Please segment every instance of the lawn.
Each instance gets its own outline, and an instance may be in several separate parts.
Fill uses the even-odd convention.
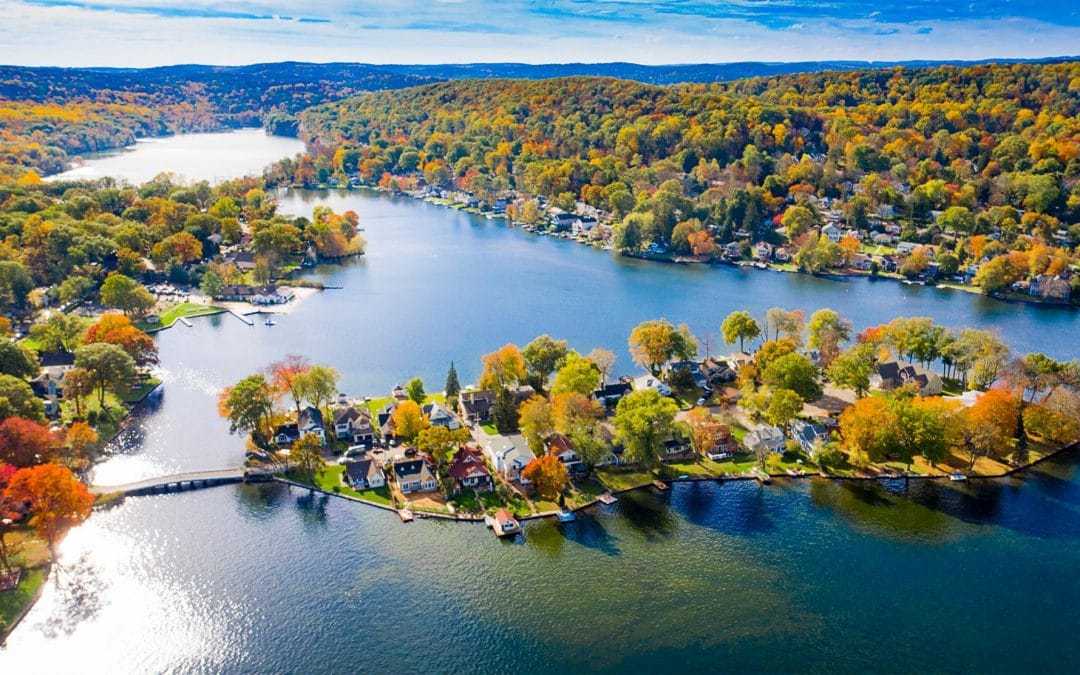
[[[24,570],[18,586],[13,590],[0,593],[0,629],[5,629],[32,599],[43,583],[45,574],[44,569],[39,567],[28,570]]]
[[[153,377],[147,377],[137,389],[129,389],[119,394],[117,398],[124,403],[134,403],[142,401],[154,388],[161,384],[161,380]]]
[[[487,423],[480,426],[486,434],[491,435],[499,435],[499,431],[493,423]]]
[[[153,322],[144,320],[136,322],[137,327],[145,331],[159,330],[170,327],[180,318],[187,318],[221,313],[226,310],[221,307],[189,302],[183,302],[172,306],[158,314],[158,320]]]
[[[596,469],[597,479],[610,490],[615,491],[638,487],[652,482],[655,478],[654,474],[636,469],[626,469],[605,467]]]
[[[332,465],[321,468],[317,472],[314,479],[314,486],[328,492],[338,493],[390,506],[392,505],[388,488],[384,487],[365,490],[356,490],[342,483],[342,475],[345,469],[344,465]],[[306,478],[299,475],[293,471],[285,473],[287,478],[296,482],[308,484]]]
[[[374,419],[379,410],[391,402],[392,397],[386,396],[384,397],[369,398],[366,404]],[[425,399],[425,403],[437,402],[441,404],[445,405],[445,396],[440,393],[427,395]]]

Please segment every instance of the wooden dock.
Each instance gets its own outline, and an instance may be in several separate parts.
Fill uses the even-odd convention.
[[[597,497],[597,501],[603,504],[608,505],[615,503],[618,499],[610,493],[606,493]]]
[[[405,523],[412,522],[414,519],[414,515],[411,510],[407,509],[402,509],[397,512],[401,521]]]
[[[665,491],[669,489],[669,485],[664,482],[659,480],[654,480],[652,483],[653,487],[660,491]]]

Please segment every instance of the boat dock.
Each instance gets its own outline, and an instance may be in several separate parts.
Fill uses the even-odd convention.
[[[414,519],[414,514],[410,510],[406,509],[402,509],[397,512],[401,521],[405,523],[412,522]]]
[[[610,493],[606,493],[597,497],[597,501],[603,504],[608,505],[615,503],[618,499]]]
[[[652,483],[653,487],[660,491],[665,491],[669,489],[669,485],[659,480],[654,480]]]

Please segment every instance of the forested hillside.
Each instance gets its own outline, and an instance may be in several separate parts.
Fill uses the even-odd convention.
[[[0,178],[6,173],[19,176],[29,168],[41,174],[61,171],[70,155],[128,145],[138,137],[185,131],[200,131],[265,124],[273,133],[292,134],[295,130],[292,114],[309,106],[371,90],[407,86],[432,81],[427,77],[392,73],[359,64],[321,64],[285,63],[235,67],[183,66],[149,69],[91,69],[0,67]]]
[[[302,134],[330,158],[329,170],[358,170],[364,180],[418,171],[428,184],[460,187],[487,196],[510,189],[571,204],[579,199],[636,228],[634,244],[676,245],[675,225],[708,230],[722,243],[743,229],[759,240],[789,206],[811,204],[809,226],[822,206],[838,199],[849,227],[866,228],[870,215],[895,212],[909,238],[934,236],[917,230],[930,225],[957,235],[994,234],[1009,241],[1019,233],[1036,233],[1046,244],[1061,243],[1061,230],[1080,218],[1080,62],[1044,65],[995,65],[801,74],[717,84],[661,87],[603,78],[571,78],[539,81],[497,80],[443,82],[413,89],[373,93],[313,108],[300,114]]]

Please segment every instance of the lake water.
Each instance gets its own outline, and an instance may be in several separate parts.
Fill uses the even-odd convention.
[[[304,145],[299,139],[267,135],[262,129],[247,128],[230,132],[216,133],[188,134],[139,140],[131,147],[84,155],[80,166],[48,178],[49,180],[72,179],[92,179],[107,176],[125,179],[134,184],[150,181],[159,173],[166,170],[190,181],[206,180],[215,184],[231,178],[247,175],[260,175],[265,166],[280,159],[304,151]]]
[[[1014,480],[962,486],[931,484],[843,484],[818,480],[764,487],[744,483],[678,485],[668,495],[632,494],[570,526],[532,523],[518,545],[497,542],[484,528],[454,523],[400,524],[392,514],[279,487],[228,487],[175,496],[131,499],[72,532],[61,547],[65,568],[0,654],[0,672],[53,672],[74,666],[93,672],[230,671],[330,672],[343,670],[505,672],[633,669],[866,671],[1059,670],[1080,652],[1071,634],[1080,617],[1080,587],[1072,579],[1080,559],[1080,485],[1074,457],[1065,457]],[[947,325],[993,327],[1018,350],[1076,357],[1077,312],[992,301],[968,294],[865,280],[836,281],[752,270],[666,265],[624,259],[571,242],[532,236],[485,219],[403,198],[358,191],[285,193],[281,210],[306,216],[317,203],[358,211],[369,253],[353,264],[321,267],[310,274],[342,289],[314,295],[271,328],[219,315],[159,334],[165,390],[97,471],[96,483],[108,484],[179,471],[236,466],[244,449],[214,412],[219,389],[291,352],[338,367],[347,393],[381,395],[414,374],[438,391],[452,359],[466,382],[478,376],[480,355],[510,341],[522,344],[543,331],[567,339],[580,351],[603,345],[618,353],[618,372],[632,372],[625,336],[641,320],[663,316],[714,337],[724,316],[734,309],[834,307],[863,328],[901,314],[932,316]],[[210,151],[200,164],[218,167],[231,159]],[[127,156],[149,171],[141,146]]]

